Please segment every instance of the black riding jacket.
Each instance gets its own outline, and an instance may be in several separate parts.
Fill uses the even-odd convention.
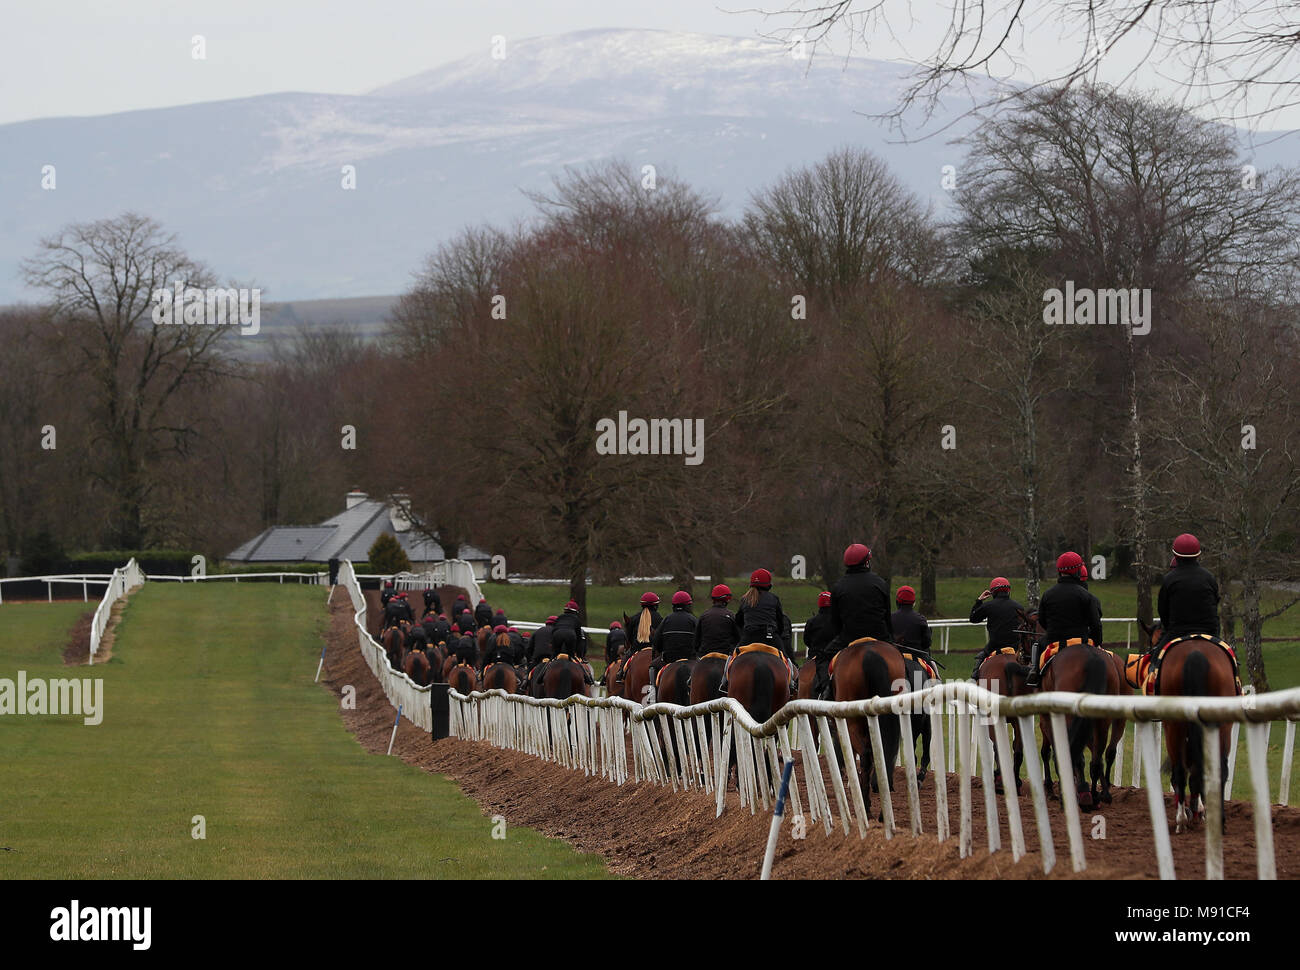
[[[421,624],[413,624],[408,630],[406,634],[407,644],[410,649],[416,649],[425,650],[428,646],[428,640],[427,633]]]
[[[1102,643],[1101,605],[1097,599],[1076,576],[1061,576],[1057,583],[1045,592],[1040,603],[1038,619],[1046,632],[1044,642],[1062,642],[1071,638],[1087,638],[1098,644]]]
[[[528,649],[528,659],[531,663],[535,663],[545,657],[554,657],[553,640],[554,628],[550,625],[544,625],[532,634]]]
[[[581,620],[578,613],[565,611],[557,619],[553,627],[557,639],[562,630],[568,630],[572,632],[573,642],[564,649],[557,648],[557,652],[568,652],[573,656],[580,658],[586,658],[588,650],[588,640],[586,632],[582,628]]]
[[[485,651],[484,666],[497,662],[503,662],[513,665],[515,661],[515,654],[514,645],[508,642],[504,645],[498,645],[497,640],[499,635],[494,635],[489,641]],[[507,641],[510,639],[507,634]]]
[[[779,598],[769,590],[761,590],[754,606],[747,606],[742,599],[737,611],[736,622],[742,633],[742,638],[746,643],[759,642],[770,638],[773,643],[781,644],[785,623],[784,612]]]
[[[423,598],[426,613],[440,614],[442,610],[440,595],[434,590],[428,589],[423,592]]]
[[[695,651],[699,657],[711,652],[730,654],[739,643],[741,632],[732,613],[725,606],[712,606],[698,618],[695,633]]]
[[[611,663],[616,660],[620,651],[627,643],[627,634],[622,628],[615,628],[611,630],[607,636],[605,647],[605,658],[607,664]]]
[[[804,639],[809,658],[828,657],[833,654],[833,644],[835,640],[835,633],[832,627],[831,606],[820,607],[817,614],[810,618],[805,624]]]
[[[888,586],[884,580],[863,566],[851,566],[831,590],[831,627],[838,639],[838,649],[860,638],[869,637],[892,642],[894,637],[891,621],[890,599]]]
[[[991,650],[1018,646],[1019,640],[1016,630],[1021,626],[1018,611],[1024,609],[1018,602],[1010,598],[1009,592],[999,590],[982,602],[977,600],[970,613],[969,619],[971,623],[987,622],[987,648]]]
[[[1165,635],[1177,634],[1204,633],[1220,636],[1220,620],[1218,611],[1219,593],[1217,582],[1211,573],[1194,560],[1182,560],[1162,578],[1158,599],[1158,612]]]
[[[414,623],[414,618],[409,604],[404,600],[394,598],[390,600],[385,608],[385,626],[396,625],[398,620],[405,619]]]
[[[451,629],[450,625],[446,620],[438,618],[429,623],[424,624],[430,643],[435,645],[441,642],[448,642],[451,638]]]
[[[517,665],[522,664],[526,656],[526,647],[523,635],[517,630],[510,630],[509,634],[514,655],[512,662]]]
[[[459,662],[476,665],[477,661],[477,644],[475,639],[470,636],[463,636],[454,644],[453,652]]]
[[[908,649],[928,653],[932,643],[932,634],[926,618],[918,613],[909,605],[904,605],[892,614],[891,623],[897,644]]]
[[[481,602],[475,607],[473,615],[475,621],[478,626],[483,626],[490,625],[492,620],[492,611],[490,606],[485,602]]]
[[[666,662],[694,658],[695,654],[696,632],[698,621],[686,604],[675,607],[664,619],[652,635],[652,652],[654,656],[662,656]]]

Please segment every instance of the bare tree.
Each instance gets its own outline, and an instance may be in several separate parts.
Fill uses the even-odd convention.
[[[130,212],[114,219],[71,225],[41,243],[38,255],[23,263],[25,282],[49,295],[53,322],[61,337],[82,350],[82,365],[92,377],[96,389],[94,419],[105,457],[93,472],[113,497],[114,511],[109,517],[108,540],[121,548],[141,548],[149,537],[144,513],[157,484],[149,469],[165,455],[184,455],[194,439],[194,429],[171,409],[184,389],[209,382],[224,371],[218,345],[226,326],[155,325],[151,318],[155,292],[171,288],[175,280],[199,289],[213,284],[212,274],[178,247],[176,239],[153,220]]]

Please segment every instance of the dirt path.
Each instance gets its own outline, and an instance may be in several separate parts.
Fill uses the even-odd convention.
[[[93,610],[82,615],[69,632],[69,640],[63,650],[63,665],[68,666],[86,665],[89,661],[90,632],[94,614]],[[106,663],[112,656],[116,628],[131,596],[142,587],[137,587],[115,602],[111,609],[110,618],[96,654],[95,663]]]
[[[721,818],[715,818],[713,797],[699,792],[673,792],[672,787],[628,782],[621,787],[526,755],[452,738],[434,743],[428,735],[403,719],[394,746],[394,755],[423,769],[450,777],[490,815],[496,814],[605,857],[612,871],[641,878],[757,878],[771,816],[742,811],[734,791]],[[974,855],[960,860],[956,838],[937,843],[933,774],[922,789],[923,836],[915,840],[908,831],[906,791],[893,793],[894,813],[904,830],[888,841],[874,820],[865,839],[809,825],[806,839],[794,840],[788,823],[779,839],[774,878],[1043,879],[1031,801],[1027,794],[1019,800],[1029,853],[1015,865],[1008,849],[989,855],[980,781],[972,781]],[[347,597],[340,590],[334,597],[323,681],[338,694],[346,684],[356,687],[356,709],[341,712],[346,725],[369,752],[384,754],[395,715],[357,648]],[[1086,878],[1154,878],[1158,876],[1144,791],[1119,787],[1104,815],[1104,839],[1086,838],[1099,827],[1090,814],[1084,815]],[[1250,804],[1237,801],[1226,806],[1225,872],[1229,878],[1255,879],[1253,822]],[[1300,810],[1273,808],[1279,878],[1300,878]],[[1180,878],[1204,877],[1204,839],[1200,833],[1173,837],[1176,865]],[[1051,877],[1072,878],[1064,815],[1054,803],[1050,811],[1058,864]],[[955,776],[947,777],[951,820],[957,824],[958,786]],[[1004,804],[998,799],[1003,845],[1010,847]]]

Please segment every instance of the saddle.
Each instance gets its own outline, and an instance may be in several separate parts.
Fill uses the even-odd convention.
[[[1052,659],[1065,647],[1080,645],[1093,645],[1091,640],[1083,638],[1071,638],[1063,643],[1054,641],[1046,645],[1039,659],[1039,667],[1040,675],[1044,672]]]
[[[792,689],[797,683],[798,673],[787,656],[779,649],[771,645],[760,643],[754,643],[737,647],[735,651],[729,656],[724,670],[723,681],[728,683],[730,667],[738,656],[748,653],[765,653],[778,657],[786,667]]]
[[[1239,667],[1234,648],[1225,641],[1208,633],[1179,634],[1162,646],[1153,664],[1149,655],[1141,655],[1145,662],[1146,668],[1142,682],[1143,693],[1151,695],[1159,693],[1159,684],[1160,672],[1163,668],[1162,660],[1171,647],[1192,640],[1203,640],[1214,644],[1222,649],[1227,655],[1232,665],[1237,696],[1242,694]]]
[[[730,655],[720,652],[711,652],[702,656],[700,659],[720,659],[727,660]]]
[[[651,650],[651,646],[645,646],[629,653],[620,665],[615,681],[616,685],[623,682],[625,673],[632,659],[638,654],[647,650]]]
[[[778,648],[767,644],[759,643],[753,643],[748,645],[738,647],[733,656],[753,652],[762,652],[777,656],[785,656]]]
[[[926,672],[931,679],[936,679],[937,676],[933,667],[927,659],[909,652],[903,652],[902,655],[905,660],[912,660],[919,664]]]
[[[660,682],[665,671],[671,666],[677,663],[685,662],[684,658],[678,660],[670,661],[664,664],[659,669],[656,674],[655,681],[655,686],[657,691]]]

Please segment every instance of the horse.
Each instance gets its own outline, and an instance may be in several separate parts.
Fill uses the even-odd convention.
[[[492,644],[492,629],[489,625],[479,628],[475,636],[477,647],[477,665],[481,670]]]
[[[1238,694],[1235,667],[1227,652],[1213,640],[1194,636],[1184,639],[1174,638],[1166,649],[1159,669],[1156,693],[1160,696],[1205,697],[1232,697]],[[1180,833],[1205,817],[1205,773],[1202,731],[1206,730],[1199,721],[1165,721],[1165,742],[1171,768],[1171,781],[1175,797],[1175,832]],[[1226,722],[1213,729],[1219,731],[1219,790],[1211,795],[1222,804],[1227,778],[1227,761],[1232,726]],[[1226,831],[1226,818],[1221,808],[1219,813]]]
[[[425,652],[419,649],[405,650],[402,661],[402,669],[407,677],[419,686],[427,686],[432,680],[433,668]]]
[[[1076,717],[1067,715],[1066,720],[1069,751],[1078,802],[1081,808],[1094,809],[1111,802],[1109,777],[1122,727],[1117,733],[1113,719]],[[1067,642],[1043,670],[1040,684],[1044,692],[1058,691],[1119,695],[1123,689],[1123,681],[1107,652],[1089,642],[1076,639]],[[1041,755],[1044,765],[1045,790],[1053,794],[1050,770],[1053,746],[1049,715],[1040,718],[1042,737]],[[1090,754],[1090,784],[1083,774],[1083,752],[1086,747]],[[1064,804],[1065,779],[1061,778],[1061,799]]]
[[[510,693],[516,693],[518,686],[518,676],[514,666],[504,662],[497,662],[488,666],[481,677],[484,690],[500,689]]]
[[[929,712],[925,710],[915,710],[911,715],[911,726],[914,745],[919,743],[921,747],[920,754],[917,760],[917,784],[923,783],[930,767],[931,745],[933,726]],[[924,666],[919,658],[909,651],[904,650],[905,677],[909,691],[917,691],[941,682],[935,661],[928,656],[924,659],[931,665],[929,670]]]
[[[698,662],[694,659],[681,659],[666,664],[659,670],[655,695],[656,701],[688,707],[691,702],[690,693],[691,689],[690,684],[693,671]],[[682,763],[682,752],[678,751],[675,732],[669,732],[669,736],[678,763]],[[682,725],[689,728],[689,724]]]
[[[606,695],[610,697],[621,696],[622,688],[621,670],[626,658],[625,656],[620,656],[614,660],[607,666],[602,679],[606,691]]]
[[[441,642],[428,648],[426,654],[430,663],[432,674],[432,682],[445,682],[444,669],[449,656],[449,651],[444,643]]]
[[[463,695],[467,695],[478,689],[478,676],[474,668],[468,664],[458,663],[450,672],[447,681],[451,689]]]
[[[838,651],[831,674],[832,694],[834,701],[850,701],[889,696],[906,686],[906,668],[902,654],[894,644],[864,636]],[[869,812],[872,783],[882,792],[893,789],[893,764],[899,748],[900,726],[896,715],[882,715],[879,720],[884,757],[888,778],[884,779],[887,789],[875,777],[875,763],[869,738],[869,729],[865,718],[851,718],[848,727],[852,752],[838,752],[842,763],[856,754],[859,760],[858,768],[865,805]]]
[[[584,670],[582,666],[566,655],[562,654],[544,666],[545,670],[542,678],[543,698],[563,699],[574,695],[589,696]]]
[[[700,658],[693,667],[689,680],[689,704],[694,705],[707,702],[724,696],[720,688],[726,665],[727,655],[719,653],[709,653]]]
[[[726,696],[737,700],[756,722],[764,723],[783,707],[792,697],[790,675],[781,657],[763,650],[735,653],[726,674],[728,686]],[[755,743],[756,770],[765,771],[765,756],[761,742]],[[729,767],[736,767],[736,749],[733,744]],[[742,730],[737,724],[736,731]]]
[[[1028,663],[1033,643],[1040,631],[1036,624],[1037,612],[1017,610],[1021,625],[1015,631],[1019,638],[1019,647],[1009,654],[1005,648],[986,657],[977,670],[976,681],[987,690],[1008,698],[1034,693],[1027,685]],[[1008,717],[1012,738],[1013,764],[1011,768],[1017,794],[1023,790],[1020,772],[1024,756],[1024,740],[1018,720]],[[995,771],[995,791],[1002,793],[1007,766],[1002,765],[999,755]],[[990,738],[994,737],[993,727],[989,727]]]
[[[643,704],[653,703],[653,686],[650,679],[650,665],[653,658],[652,651],[649,647],[643,647],[629,657],[621,670],[621,697]]]
[[[401,662],[406,640],[404,631],[400,624],[386,628],[381,635],[381,641],[392,670],[401,670]]]

